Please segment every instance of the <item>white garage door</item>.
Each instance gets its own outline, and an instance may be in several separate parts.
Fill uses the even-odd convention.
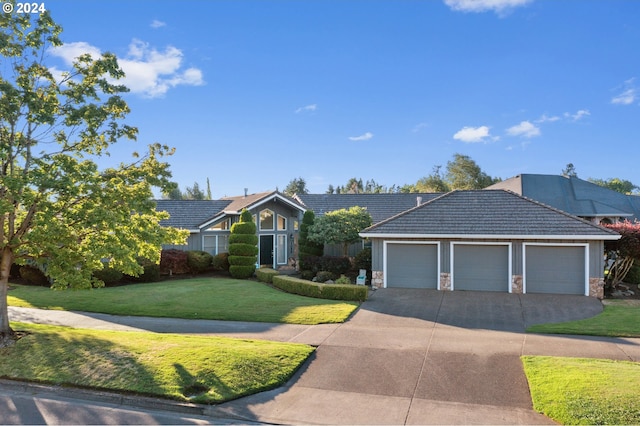
[[[408,244],[388,243],[386,246],[386,287],[415,288],[425,288],[436,289],[438,281],[438,244]]]
[[[586,246],[580,246],[525,245],[525,257],[524,292],[530,293],[578,294],[582,295],[586,294],[585,257]]]
[[[485,245],[463,244],[453,244],[453,271],[452,284],[454,290],[498,291],[503,292],[508,292],[509,288],[509,245]]]

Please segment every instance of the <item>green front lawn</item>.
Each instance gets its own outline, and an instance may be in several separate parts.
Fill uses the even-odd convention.
[[[359,305],[357,302],[337,301],[304,297],[279,291],[259,282],[220,278],[196,278],[147,284],[138,284],[116,287],[85,290],[73,290],[57,291],[42,287],[14,285],[8,293],[8,304],[12,306],[92,312],[123,315],[240,321],[304,324],[337,323],[345,321]]]
[[[640,304],[627,300],[607,300],[602,313],[594,317],[582,320],[560,323],[554,323],[534,325],[528,328],[526,332],[553,334],[564,334],[587,335],[618,337],[640,337]]]
[[[595,359],[550,357],[538,356],[524,356],[522,358],[532,397],[534,409],[563,424],[640,424],[640,363]]]
[[[138,332],[123,332],[74,329],[64,327],[14,323],[14,329],[28,332],[15,345],[0,350],[0,377],[49,383],[137,393],[202,403],[217,403],[277,387],[285,383],[314,350],[308,345],[212,337],[204,337]]]

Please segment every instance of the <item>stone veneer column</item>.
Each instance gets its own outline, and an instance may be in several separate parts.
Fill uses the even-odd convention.
[[[599,299],[604,299],[604,287],[605,283],[603,278],[597,278],[589,277],[589,296],[598,298]]]
[[[440,273],[440,290],[447,291],[451,291],[451,278],[450,273],[442,272],[444,273]]]
[[[512,287],[511,289],[512,293],[517,294],[522,294],[523,292],[523,276],[521,275],[513,275],[512,278]]]
[[[384,276],[383,271],[372,271],[372,278],[371,283],[372,287],[377,288],[383,288],[384,284]]]

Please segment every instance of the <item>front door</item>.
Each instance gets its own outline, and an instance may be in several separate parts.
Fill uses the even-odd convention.
[[[274,235],[260,235],[259,255],[260,265],[269,265],[271,268],[273,265]]]

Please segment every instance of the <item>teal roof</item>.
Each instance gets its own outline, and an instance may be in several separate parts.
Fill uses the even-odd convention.
[[[626,195],[578,178],[555,175],[527,174],[522,174],[487,187],[487,189],[505,189],[535,200],[579,217],[607,217],[620,218],[632,220],[636,219],[640,220],[640,196]]]

